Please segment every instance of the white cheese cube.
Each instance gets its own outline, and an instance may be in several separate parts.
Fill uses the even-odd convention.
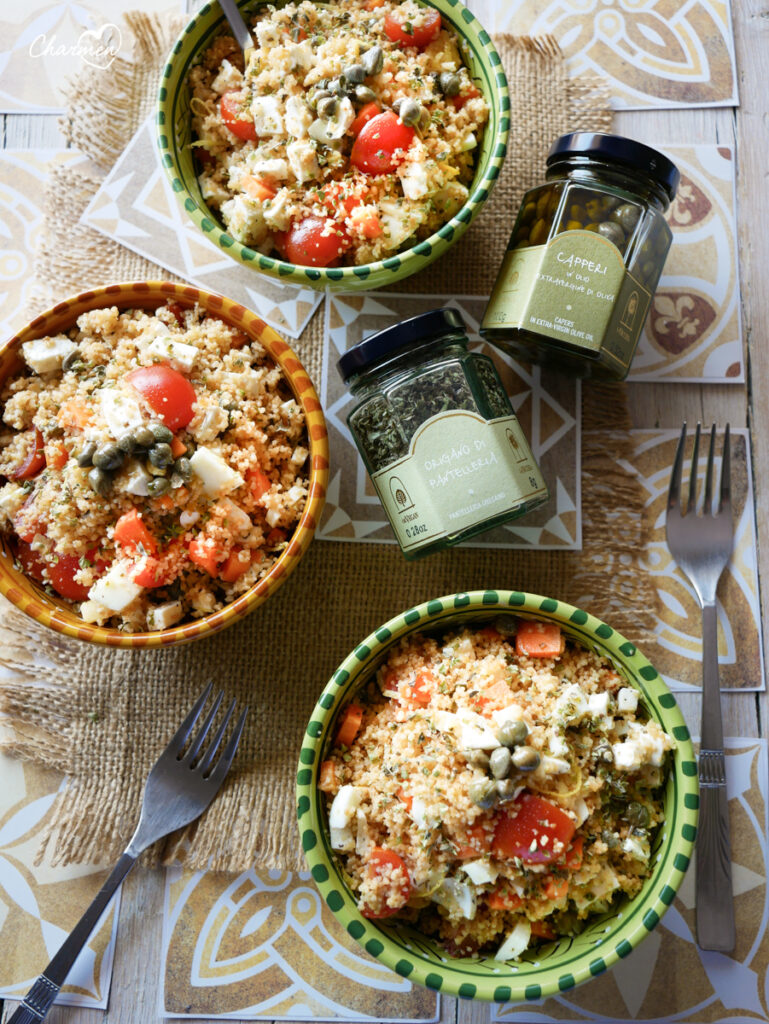
[[[287,133],[297,139],[304,138],[314,118],[312,110],[301,96],[290,96],[286,102],[285,125]]]
[[[400,179],[404,195],[408,198],[416,200],[428,194],[430,187],[426,163],[419,161],[403,162],[397,169],[397,173]]]
[[[215,452],[204,446],[199,446],[190,459],[190,464],[193,472],[200,479],[206,494],[211,495],[227,493],[243,485],[244,481],[242,476],[234,470]]]
[[[619,711],[625,713],[635,713],[638,705],[638,693],[630,687],[623,687],[619,689],[617,696],[617,706]]]
[[[120,482],[122,489],[128,493],[140,496],[149,496],[148,484],[153,478],[138,460],[132,459],[126,463],[125,475],[121,475]]]
[[[286,151],[290,168],[299,183],[309,179],[318,179],[320,172],[315,146],[309,139],[298,139],[286,146]]]
[[[465,749],[474,749],[491,750],[500,746],[500,743],[495,734],[488,728],[481,728],[475,725],[463,721],[460,728],[460,742]]]
[[[264,19],[256,23],[255,31],[259,47],[267,50],[280,44],[282,31],[280,26],[268,19]]]
[[[231,234],[240,241],[246,243],[257,244],[266,238],[267,228],[261,202],[240,194],[222,203],[220,208],[222,216]]]
[[[211,87],[218,95],[222,95],[227,92],[240,90],[243,86],[243,76],[239,69],[234,66],[227,58],[223,59],[218,73],[211,83]]]
[[[416,231],[423,218],[423,214],[399,204],[394,200],[383,200],[379,203],[380,215],[384,234],[388,248],[400,248],[404,241]]]
[[[341,829],[348,827],[360,804],[366,792],[364,788],[349,784],[341,786],[334,798],[329,813],[329,827]]]
[[[352,831],[349,827],[341,828],[330,826],[329,829],[331,848],[334,850],[342,852],[352,852],[355,848],[355,841]]]
[[[265,518],[269,527],[276,527],[280,523],[281,517],[281,513],[276,509],[271,508],[266,511]]]
[[[161,605],[152,607],[148,609],[147,616],[148,628],[151,630],[161,630],[169,628],[179,622],[182,616],[183,612],[182,606],[180,601],[172,601]]]
[[[114,612],[120,613],[141,594],[143,588],[135,582],[128,573],[129,564],[120,562],[115,562],[105,576],[101,577],[90,589],[88,593],[88,598],[99,603]]]
[[[229,418],[228,411],[218,405],[204,409],[199,422],[190,426],[190,432],[198,443],[213,440],[228,427]]]
[[[266,228],[269,228],[282,231],[287,229],[291,220],[291,214],[290,210],[291,202],[289,188],[281,188],[273,199],[264,202],[262,206],[262,214]]]
[[[86,600],[80,606],[79,613],[84,622],[102,624],[110,617],[110,610],[103,605],[96,601],[90,600]]]
[[[553,709],[553,716],[565,723],[572,723],[577,722],[587,713],[587,701],[585,693],[577,683],[570,683],[560,692]]]
[[[550,775],[565,774],[571,770],[570,762],[562,758],[545,755],[542,757],[541,768],[544,773]]]
[[[638,837],[629,836],[622,841],[622,851],[638,861],[644,862],[648,859],[650,851],[648,842],[641,841]]]
[[[252,100],[250,109],[254,120],[255,131],[257,136],[280,135],[284,133],[283,117],[280,100],[274,94],[265,96],[257,96]]]
[[[569,751],[569,746],[563,734],[555,732],[552,732],[549,741],[549,747],[550,753],[556,757],[562,757],[568,755]]]
[[[480,859],[463,863],[463,869],[471,880],[477,885],[490,884],[495,881],[499,873],[497,868],[488,860]]]
[[[76,349],[77,345],[65,335],[59,335],[24,342],[21,347],[23,359],[34,372],[40,374],[49,373],[61,369],[64,358]]]
[[[155,338],[146,345],[144,350],[147,355],[168,362],[178,370],[189,373],[192,369],[199,354],[198,347],[178,341],[167,336]]]
[[[128,431],[141,426],[145,423],[145,418],[138,400],[120,387],[102,388],[94,393],[98,398],[102,416],[112,436],[116,438]]]
[[[430,812],[423,798],[417,797],[413,797],[409,814],[409,816],[420,831],[430,831],[438,826],[439,820],[434,811]]]
[[[615,767],[624,770],[634,770],[640,767],[642,763],[642,754],[640,748],[631,738],[622,742],[613,744],[612,751]]]
[[[290,460],[293,465],[302,466],[306,460],[309,454],[308,450],[302,446],[297,446],[292,455]]]
[[[523,709],[517,704],[510,704],[504,708],[495,710],[491,713],[491,717],[497,726],[500,727],[506,723],[517,721],[523,718]]]
[[[249,532],[252,527],[252,522],[249,516],[238,506],[228,498],[223,498],[217,504],[217,508],[222,509],[226,516],[225,523],[226,527],[236,533],[244,534]]]
[[[587,701],[587,710],[589,715],[594,716],[604,716],[608,713],[609,697],[608,692],[604,691],[603,692],[595,693],[589,695]]]
[[[26,500],[28,493],[20,486],[12,482],[7,482],[0,490],[0,511],[6,519],[10,521]]]
[[[289,62],[289,66],[292,71],[308,70],[314,66],[315,62],[315,55],[309,40],[305,40],[290,47],[288,56]]]
[[[255,160],[252,165],[253,173],[260,177],[278,180],[285,180],[288,176],[289,171],[286,159],[279,158],[264,158]]]

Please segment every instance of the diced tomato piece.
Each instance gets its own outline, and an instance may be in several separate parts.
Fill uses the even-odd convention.
[[[360,907],[362,915],[370,919],[376,919],[388,917],[397,912],[408,902],[412,888],[408,870],[403,860],[395,851],[382,847],[372,847],[368,857],[368,872],[386,878],[389,883],[380,907]]]
[[[390,40],[405,46],[414,46],[422,50],[437,38],[442,26],[440,13],[433,9],[425,9],[424,13],[420,15],[416,24],[411,22],[401,8],[397,8],[393,11],[388,11],[385,16],[384,25],[385,32]]]
[[[152,589],[167,585],[173,580],[167,572],[162,560],[152,556],[148,556],[140,561],[135,569],[131,574],[133,581],[144,588]]]
[[[461,110],[469,99],[476,98],[482,94],[478,88],[471,84],[466,90],[454,96],[449,98],[449,100],[455,108],[457,110]]]
[[[567,851],[565,857],[565,866],[572,871],[576,871],[581,868],[583,860],[583,854],[584,840],[582,835],[576,835],[573,839],[571,845]]]
[[[414,128],[402,123],[394,111],[388,110],[371,118],[362,128],[353,145],[350,158],[351,164],[366,174],[375,175],[390,173],[394,171],[399,161],[395,154],[407,151],[415,136]]]
[[[324,186],[322,193],[323,203],[334,217],[343,212],[345,215],[349,215],[355,207],[361,204],[362,200],[357,194],[351,191],[351,187],[348,183],[340,181],[333,181]]]
[[[214,163],[215,163],[215,158],[205,147],[199,146],[193,146],[192,149],[193,155],[202,167],[207,167]]]
[[[533,620],[521,620],[518,624],[516,635],[516,653],[520,656],[556,658],[564,651],[565,642],[558,623]]]
[[[190,560],[212,576],[218,575],[218,564],[220,560],[220,553],[214,544],[209,543],[205,537],[201,534],[190,542],[188,546],[188,552]]]
[[[425,671],[417,674],[412,682],[404,681],[399,688],[399,699],[404,703],[423,707],[429,705],[430,701],[435,690],[436,679],[431,672]]]
[[[531,921],[531,935],[549,941],[555,940],[558,937],[551,925],[544,920]]]
[[[81,567],[79,557],[75,555],[59,555],[54,563],[48,566],[48,576],[53,588],[61,597],[74,601],[83,601],[87,599],[90,588],[76,581],[74,577]],[[86,556],[87,560],[93,564],[97,571],[97,575],[101,575],[107,567],[107,563],[98,559],[96,550],[90,550]]]
[[[298,266],[330,267],[337,264],[341,256],[351,245],[349,236],[343,226],[323,218],[310,216],[300,221],[294,222],[286,232],[274,234],[276,246],[284,259]]]
[[[244,175],[240,180],[240,186],[245,191],[253,198],[262,202],[275,198],[277,192],[268,183],[254,175]]]
[[[33,550],[30,543],[17,537],[14,543],[14,549],[16,557],[25,575],[36,581],[41,583],[45,582],[44,569],[45,571],[45,565],[36,551]]]
[[[329,759],[321,762],[320,766],[318,787],[321,791],[332,793],[338,789],[339,785],[336,775],[335,762]]]
[[[492,846],[495,857],[511,859],[517,857],[526,863],[545,863],[560,858],[573,837],[576,827],[575,822],[563,811],[551,802],[529,792],[523,792],[513,803],[510,810],[502,810],[496,824]]]
[[[337,732],[335,742],[348,747],[352,744],[360,728],[363,717],[363,709],[358,705],[349,703],[343,712]]]
[[[222,580],[231,583],[235,581],[249,569],[251,564],[250,557],[244,561],[240,559],[240,554],[244,549],[240,547],[235,547],[224,562],[219,569],[219,575]]]
[[[127,374],[126,379],[142,396],[157,415],[169,429],[175,432],[187,426],[192,419],[197,396],[190,382],[179,372],[166,363],[158,363],[153,365],[139,368]]]
[[[92,412],[87,406],[75,399],[70,399],[62,403],[57,415],[57,419],[61,426],[71,430],[75,429],[82,430],[89,426],[92,421]]]
[[[245,104],[245,98],[244,93],[237,91],[224,93],[220,101],[220,111],[222,119],[227,128],[237,137],[242,140],[256,142],[258,139],[253,119]]]
[[[547,881],[544,887],[544,894],[545,898],[551,901],[556,902],[565,897],[568,891],[569,885],[568,879],[564,878],[551,877]]]
[[[372,11],[384,5],[387,0],[366,0],[365,5],[367,11]]]
[[[498,629],[492,625],[488,625],[476,631],[475,635],[482,639],[494,642],[501,640],[501,635]]]
[[[491,851],[493,832],[489,828],[487,819],[479,820],[468,826],[455,854],[458,859],[475,859]]]
[[[142,520],[141,514],[135,508],[123,514],[117,521],[114,530],[114,540],[126,553],[133,554],[140,550],[149,555],[157,555],[158,546],[153,535]]]
[[[167,308],[174,316],[179,327],[186,328],[185,309],[179,302],[172,301],[167,303]],[[206,149],[202,151],[206,154],[209,160],[213,159]],[[201,150],[196,150],[196,152],[201,152]]]
[[[382,111],[377,102],[373,101],[363,106],[350,126],[350,132],[356,138],[364,126],[364,125]]]
[[[51,441],[45,448],[45,460],[47,467],[56,470],[62,469],[66,464],[69,459],[69,453],[66,447],[61,441]]]
[[[268,476],[258,467],[248,471],[246,475],[250,490],[256,502],[270,489],[272,482]]]
[[[399,787],[396,795],[406,808],[407,812],[411,811],[413,803],[413,797],[407,794],[403,788],[404,787]]]
[[[524,902],[522,898],[510,888],[501,888],[491,892],[487,899],[488,906],[492,909],[499,910],[517,910],[521,908]]]
[[[276,526],[269,531],[265,538],[265,542],[267,546],[272,547],[276,546],[286,540],[286,531]]]
[[[378,215],[374,209],[362,206],[353,210],[350,216],[352,221],[353,228],[362,234],[365,238],[373,240],[381,236],[383,232],[382,224]]]
[[[46,466],[46,462],[43,437],[40,431],[34,428],[31,446],[22,462],[10,475],[13,480],[30,479],[38,474]]]

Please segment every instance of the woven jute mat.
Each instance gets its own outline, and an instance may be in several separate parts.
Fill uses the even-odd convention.
[[[436,595],[481,588],[520,589],[558,597],[589,609],[641,644],[653,624],[654,591],[636,563],[644,544],[638,512],[642,497],[618,465],[629,450],[628,419],[622,386],[583,388],[583,552],[542,552],[457,548],[410,565],[393,546],[314,541],[301,565],[276,595],[241,623],[210,639],[174,650],[122,652],[86,645],[43,630],[5,603],[0,624],[0,657],[7,668],[0,686],[0,707],[12,729],[7,751],[66,773],[69,782],[58,797],[40,854],[56,864],[110,858],[122,850],[136,823],[145,773],[208,678],[252,708],[238,757],[223,791],[200,822],[153,853],[154,860],[169,861],[181,854],[190,867],[238,872],[250,866],[303,868],[294,822],[294,775],[302,733],[319,693],[337,664],[356,643],[393,614]],[[72,83],[64,131],[91,163],[54,169],[47,195],[47,216],[37,267],[37,308],[71,293],[110,281],[168,277],[164,271],[78,223],[79,216],[128,140],[151,111],[160,68],[179,26],[134,13],[128,18],[137,46],[132,60],[117,59],[107,75],[92,68]],[[402,289],[449,294],[485,294],[491,288],[522,192],[542,179],[545,155],[554,138],[568,130],[609,130],[610,114],[602,90],[569,83],[559,49],[551,39],[498,38],[497,43],[509,77],[512,111],[509,157],[492,197],[464,238],[426,272],[397,286]],[[322,316],[317,314],[294,347],[317,383],[320,374]]]

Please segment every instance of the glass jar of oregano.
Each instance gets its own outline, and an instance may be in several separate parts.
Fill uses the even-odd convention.
[[[482,336],[525,361],[550,364],[581,377],[625,379],[673,238],[663,215],[677,192],[680,174],[668,157],[634,140],[606,134],[574,133],[558,138],[547,157],[547,181],[524,195],[501,268],[481,325]]]
[[[409,560],[454,545],[536,508],[548,499],[547,489],[491,358],[469,350],[464,322],[456,310],[444,307],[416,316],[366,338],[342,355],[337,369],[357,401],[346,420],[404,554]]]

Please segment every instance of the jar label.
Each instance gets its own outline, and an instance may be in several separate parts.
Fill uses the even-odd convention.
[[[629,291],[637,290],[636,308],[644,310],[618,331],[613,328],[615,306],[619,308],[618,297],[626,291],[626,273],[622,255],[613,243],[594,232],[577,229],[562,232],[545,244],[513,250],[507,254],[483,320],[483,327],[519,328],[597,354],[602,348],[608,328],[612,324],[612,348],[614,361],[630,363],[650,299],[649,292],[633,281]]]
[[[514,414],[488,422],[476,412],[452,410],[437,415],[426,421],[412,438],[407,455],[371,477],[402,548],[406,552],[455,534],[507,513],[512,517],[524,504],[547,496],[547,489],[519,423]]]

